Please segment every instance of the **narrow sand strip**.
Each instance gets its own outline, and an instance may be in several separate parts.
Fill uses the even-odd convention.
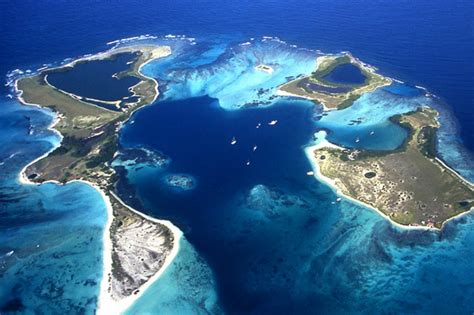
[[[103,274],[100,287],[100,293],[98,301],[98,305],[97,314],[117,314],[121,313],[131,306],[143,293],[149,287],[160,277],[179,252],[179,245],[180,239],[183,233],[169,221],[165,220],[159,220],[149,216],[145,215],[123,203],[121,199],[112,192],[108,192],[130,211],[146,220],[166,226],[172,232],[174,239],[173,247],[170,253],[166,258],[162,267],[140,287],[139,293],[127,297],[119,301],[114,301],[108,291],[108,278],[112,270],[112,242],[110,236],[110,229],[113,219],[113,210],[108,196],[102,189],[93,183],[82,179],[68,181],[66,184],[74,182],[82,182],[92,187],[100,193],[107,209],[107,221],[104,227],[103,240]],[[40,184],[30,181],[25,174],[26,170],[29,166],[46,157],[60,145],[59,141],[59,145],[54,147],[49,151],[33,160],[22,168],[18,175],[18,182],[25,185],[40,185],[44,183],[54,183],[60,185],[64,184],[54,180],[49,180]],[[77,62],[81,60],[87,60],[106,58],[111,52],[115,53],[121,48],[110,50],[100,54],[81,58],[71,62],[67,65],[73,66]],[[37,107],[44,110],[44,108],[36,104],[28,103],[21,97],[22,91],[18,90],[17,79],[14,86],[19,101],[24,105]],[[140,66],[139,71],[147,63],[155,59],[167,56],[171,53],[169,47],[162,54],[153,52],[153,56],[145,63]],[[53,127],[61,120],[55,112],[56,118],[47,128],[55,133],[62,139],[63,135]],[[158,82],[153,78],[146,77],[154,81],[156,94],[151,104],[156,100],[159,94],[158,89]],[[131,48],[124,47],[124,51]]]

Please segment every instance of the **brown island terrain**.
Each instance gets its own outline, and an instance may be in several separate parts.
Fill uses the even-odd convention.
[[[16,83],[20,101],[26,104],[36,105],[53,110],[58,118],[53,126],[62,136],[61,145],[48,154],[32,162],[21,174],[23,180],[38,183],[49,181],[64,183],[76,180],[83,180],[95,186],[104,194],[109,210],[109,222],[104,239],[106,250],[104,255],[106,275],[102,290],[107,296],[101,296],[102,304],[111,303],[122,304],[141,293],[151,278],[156,277],[176,254],[180,232],[170,222],[156,220],[141,214],[123,203],[114,193],[117,176],[110,165],[118,150],[118,130],[134,111],[155,101],[158,95],[158,82],[140,73],[140,68],[151,60],[168,56],[172,52],[168,46],[143,45],[117,48],[86,58],[79,59],[67,65],[42,71],[36,74],[18,79]],[[474,205],[473,186],[435,157],[435,135],[439,125],[436,111],[424,107],[415,112],[393,117],[392,121],[409,130],[409,136],[399,149],[388,152],[344,149],[330,145],[320,145],[307,149],[320,177],[347,196],[377,209],[394,221],[404,225],[421,225],[439,227],[448,219],[471,209]],[[341,109],[351,105],[362,94],[390,84],[391,80],[376,73],[374,68],[364,64],[349,54],[321,56],[317,61],[318,67],[310,76],[298,78],[279,87],[279,94],[306,98],[312,100],[328,109]],[[134,77],[138,83],[128,87],[129,95],[117,100],[106,100],[78,95],[59,88],[50,83],[48,76],[75,70],[76,66],[96,61],[114,61],[124,54],[133,54],[133,59],[127,63],[126,69],[112,75],[116,81]],[[343,84],[326,81],[325,77],[338,66],[349,63],[357,67],[366,78],[361,84]],[[271,73],[273,69],[266,65],[258,65],[257,70]]]
[[[293,96],[312,100],[321,105],[327,110],[336,109],[343,109],[351,106],[353,102],[359,98],[362,94],[373,91],[380,87],[390,85],[393,80],[376,73],[376,69],[371,66],[365,64],[348,53],[335,55],[326,55],[318,57],[316,61],[316,69],[308,76],[298,78],[282,85],[278,89],[278,94],[282,96]],[[361,73],[365,78],[363,82],[358,84],[335,82],[329,80],[325,77],[340,65],[352,65],[360,70]]]
[[[402,146],[392,151],[373,151],[341,148],[325,141],[306,150],[309,157],[316,169],[317,176],[341,193],[364,204],[376,209],[395,222],[407,226],[423,226],[431,228],[441,228],[444,222],[460,214],[473,209],[474,205],[474,186],[452,170],[436,157],[436,132],[440,125],[437,119],[438,111],[425,107],[421,107],[416,111],[391,117],[391,121],[407,129],[409,134]]]
[[[116,180],[116,175],[110,164],[118,149],[118,130],[134,111],[155,101],[158,95],[158,82],[141,74],[140,69],[144,64],[154,59],[168,56],[171,52],[170,47],[145,45],[117,48],[85,58],[79,59],[71,63],[60,67],[44,70],[34,75],[18,79],[16,85],[20,101],[26,104],[36,105],[53,110],[58,118],[53,126],[62,136],[61,145],[45,156],[38,159],[27,166],[21,175],[23,180],[38,183],[49,181],[64,183],[75,180],[83,180],[97,187],[105,196],[109,209],[109,227],[104,238],[105,245],[104,266],[107,283],[107,296],[101,298],[103,304],[114,303],[137,294],[142,286],[168,263],[177,250],[179,234],[174,226],[166,221],[160,221],[144,216],[125,205],[114,193]],[[138,83],[127,88],[130,95],[116,101],[93,99],[74,94],[60,89],[50,84],[46,78],[53,73],[62,73],[74,70],[76,66],[95,61],[113,61],[124,53],[132,56],[132,60],[126,63],[126,70],[112,74],[117,81],[131,76]],[[105,281],[102,290],[104,292]]]

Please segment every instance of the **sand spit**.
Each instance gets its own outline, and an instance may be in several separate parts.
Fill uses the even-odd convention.
[[[142,214],[138,211],[126,205],[112,191],[113,183],[111,174],[91,170],[89,176],[78,176],[74,179],[63,182],[52,180],[47,180],[36,183],[29,179],[30,171],[38,161],[45,159],[58,147],[54,147],[48,152],[32,161],[20,171],[18,179],[20,183],[30,185],[39,185],[43,183],[54,183],[61,185],[77,181],[90,185],[100,193],[106,205],[108,217],[104,230],[103,241],[103,277],[101,284],[97,314],[117,314],[126,310],[167,268],[179,251],[179,242],[182,232],[170,222],[156,219]],[[152,78],[144,76],[140,71],[143,65],[155,59],[167,56],[172,52],[168,46],[159,46],[153,47],[148,46],[131,46],[112,49],[108,51],[80,58],[62,66],[71,66],[81,61],[103,59],[119,52],[142,50],[148,52],[148,59],[137,68],[139,74],[154,82],[154,94],[151,103],[156,100],[158,93],[158,83]],[[39,105],[26,102],[23,98],[16,81],[15,90],[19,101],[25,105],[40,107]],[[56,112],[56,118],[48,128],[58,134],[62,140],[63,136],[54,127],[63,117]],[[130,114],[139,108],[134,108]]]

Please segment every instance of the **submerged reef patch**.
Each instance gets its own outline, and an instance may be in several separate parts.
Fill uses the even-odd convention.
[[[173,188],[177,188],[177,189],[185,191],[190,190],[195,188],[196,184],[196,179],[189,175],[185,174],[169,174],[163,177],[163,179],[166,184]]]

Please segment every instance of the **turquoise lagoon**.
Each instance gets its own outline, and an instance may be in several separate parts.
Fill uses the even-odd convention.
[[[56,314],[65,313],[76,314],[91,313],[96,309],[100,284],[102,277],[102,238],[107,217],[105,205],[100,194],[93,188],[85,184],[76,182],[61,186],[51,183],[38,186],[21,184],[18,180],[18,174],[23,166],[34,158],[48,152],[59,140],[58,136],[45,128],[52,122],[52,115],[36,108],[22,106],[3,97],[0,101],[2,108],[0,119],[0,145],[2,149],[0,156],[0,231],[0,298],[1,304],[0,313],[29,314]]]
[[[274,38],[231,46],[223,52],[212,48],[208,51],[194,45],[179,48],[187,53],[148,64],[143,71],[161,81],[163,94],[157,103],[136,113],[120,134],[123,148],[148,148],[167,156],[169,163],[162,165],[130,165],[119,186],[146,213],[171,220],[184,231],[186,239],[207,264],[212,272],[206,274],[206,283],[215,283],[214,290],[203,289],[191,303],[184,294],[176,293],[175,301],[186,301],[183,313],[224,312],[234,314],[275,314],[304,313],[316,306],[320,313],[395,312],[454,312],[474,307],[468,295],[459,294],[474,274],[469,262],[474,252],[467,245],[474,236],[468,230],[473,223],[471,213],[449,223],[442,233],[398,229],[371,210],[346,201],[336,202],[337,196],[327,187],[305,173],[311,169],[302,149],[313,142],[313,133],[325,129],[331,142],[348,147],[388,150],[398,147],[406,137],[406,131],[388,121],[389,116],[410,111],[420,106],[433,106],[441,112],[440,120],[454,128],[452,116],[435,97],[418,88],[400,83],[366,94],[345,110],[325,112],[311,102],[285,97],[273,97],[276,87],[298,71],[307,74],[317,53],[292,47]],[[175,269],[171,268],[129,309],[128,314],[152,313],[171,305],[168,294],[162,301],[158,292],[168,286],[173,288]],[[450,153],[440,155],[451,165],[461,165],[460,172],[472,179],[472,161],[455,162],[470,154],[451,139],[455,134],[442,127],[437,146]],[[171,193],[157,179],[179,171],[194,176],[199,183],[193,191]],[[253,70],[258,63],[270,64],[275,70],[273,76]],[[441,306],[435,302],[441,295],[447,302]],[[177,257],[188,256],[186,246]],[[442,282],[448,294],[435,284]],[[464,255],[449,258],[460,250]],[[273,120],[279,121],[275,126],[267,124]],[[211,59],[212,52],[220,55]]]
[[[276,87],[290,78],[311,73],[318,52],[291,46],[277,39],[266,38],[232,43],[162,39],[150,42],[170,44],[174,52],[172,56],[148,64],[142,71],[160,81],[162,95],[158,102],[135,113],[120,133],[122,151],[129,149],[148,150],[154,157],[144,162],[113,163],[120,171],[119,193],[130,204],[148,214],[170,220],[185,232],[177,258],[157,281],[127,310],[126,314],[181,313],[281,314],[306,312],[315,308],[322,313],[393,312],[459,312],[474,308],[469,290],[474,274],[470,263],[474,255],[470,245],[474,240],[472,215],[468,214],[450,223],[442,233],[399,230],[369,209],[344,201],[336,202],[337,196],[326,186],[305,174],[311,168],[302,149],[313,142],[314,133],[322,129],[327,131],[329,140],[342,146],[386,150],[397,148],[406,136],[405,131],[387,120],[391,115],[406,112],[424,104],[440,110],[443,125],[438,138],[438,148],[444,160],[472,181],[472,158],[459,141],[452,113],[436,98],[415,87],[399,83],[362,96],[352,107],[336,112],[323,112],[321,108],[308,101],[275,96]],[[51,114],[4,99],[1,123],[6,132],[2,134],[2,216],[4,224],[2,255],[2,312],[67,309],[72,313],[92,313],[96,306],[102,272],[102,235],[106,217],[105,207],[98,192],[85,184],[73,183],[63,186],[52,184],[34,186],[18,184],[19,168],[57,145],[59,137],[45,128],[52,120]],[[171,190],[162,183],[169,174],[186,174],[196,179],[196,187],[190,191]],[[273,75],[254,69],[261,62],[274,68]],[[445,304],[435,303],[442,297]]]

